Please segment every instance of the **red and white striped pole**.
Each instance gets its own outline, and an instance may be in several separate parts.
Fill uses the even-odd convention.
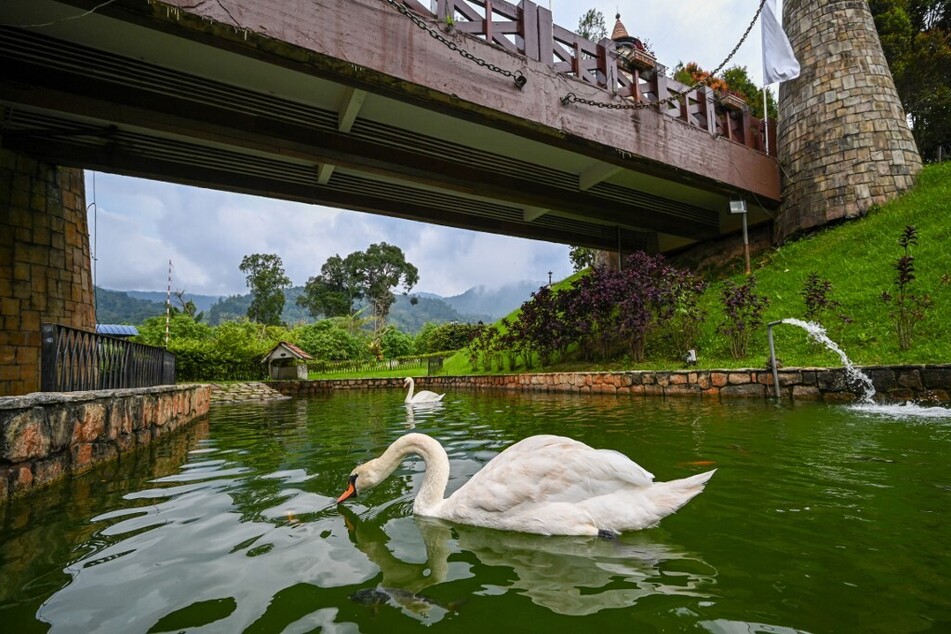
[[[172,280],[172,262],[170,258],[169,263],[168,283],[167,292],[166,313],[165,336],[165,347],[168,347],[169,340],[170,318],[170,306],[171,308],[170,300]]]

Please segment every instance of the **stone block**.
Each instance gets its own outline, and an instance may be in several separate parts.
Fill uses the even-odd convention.
[[[894,370],[890,368],[876,368],[867,370],[864,373],[868,376],[876,390],[884,392],[898,387],[898,382]]]
[[[712,386],[719,388],[727,385],[728,381],[728,374],[721,372],[710,372],[710,378]]]
[[[73,433],[71,443],[74,445],[82,443],[90,443],[99,439],[105,433],[106,417],[106,409],[104,404],[100,402],[90,402],[79,405],[77,409],[77,417],[74,423]]]
[[[97,465],[106,462],[114,460],[118,458],[119,454],[117,445],[111,442],[97,442],[92,445],[92,457],[93,463]]]
[[[751,398],[755,397],[764,398],[767,396],[766,389],[764,385],[753,383],[748,383],[744,384],[733,384],[725,386],[720,389],[720,393],[721,397],[728,397]]]
[[[107,422],[105,432],[105,437],[111,440],[115,440],[119,436],[124,434],[127,435],[132,433],[134,421],[141,409],[141,404],[139,400],[133,397],[121,397],[112,399],[107,408]]]
[[[792,398],[795,400],[804,400],[817,401],[822,399],[822,395],[820,391],[816,386],[794,385],[792,388]]]
[[[94,465],[93,458],[93,444],[88,442],[83,442],[75,444],[70,447],[70,469],[72,473],[82,473],[90,469]]]
[[[50,451],[55,453],[62,451],[69,445],[77,419],[77,408],[74,406],[65,405],[53,408],[48,408],[47,422],[50,439]]]
[[[701,392],[701,388],[697,385],[683,384],[679,384],[675,385],[671,385],[667,386],[664,392],[665,396],[699,396]]]
[[[727,376],[727,383],[730,385],[738,385],[747,384],[751,382],[751,377],[749,373],[745,372],[730,372]]]
[[[17,497],[31,490],[34,485],[34,478],[30,464],[13,465],[10,470],[11,476],[9,482],[9,488],[10,496]]]
[[[14,464],[37,458],[45,458],[50,448],[50,437],[45,422],[45,413],[43,408],[36,407],[25,410],[21,410],[8,417],[4,416],[2,420],[2,459]]]
[[[822,392],[832,392],[843,391],[847,389],[844,372],[836,370],[825,370],[817,372],[817,385]]]
[[[902,369],[898,372],[897,381],[898,385],[914,390],[920,390],[923,386],[922,380],[918,368]]]
[[[39,460],[34,463],[33,473],[35,486],[45,486],[61,480],[68,474],[69,468],[69,458],[68,454],[62,453],[48,458],[44,460]]]

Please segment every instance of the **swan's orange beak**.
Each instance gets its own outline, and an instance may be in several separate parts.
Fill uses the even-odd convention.
[[[337,498],[337,503],[340,503],[357,494],[355,484],[356,476],[351,476],[349,480],[347,488],[344,493]]]

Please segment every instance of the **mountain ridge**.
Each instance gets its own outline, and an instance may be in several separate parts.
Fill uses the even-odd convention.
[[[397,295],[388,321],[405,332],[416,333],[426,322],[443,323],[453,321],[474,323],[480,321],[493,322],[517,308],[531,296],[542,284],[537,282],[523,280],[492,288],[482,285],[471,288],[460,294],[448,297],[426,292]],[[148,318],[164,314],[168,293],[163,291],[117,290],[96,287],[97,319],[98,323],[125,323],[138,325]],[[250,294],[223,296],[199,294],[184,292],[183,300],[193,302],[198,312],[205,314],[205,321],[212,325],[244,316],[250,303]],[[281,319],[289,324],[313,321],[308,313],[296,305],[296,298],[303,292],[303,287],[293,287],[285,290],[285,309]],[[180,309],[180,300],[173,294],[171,300],[172,306]]]

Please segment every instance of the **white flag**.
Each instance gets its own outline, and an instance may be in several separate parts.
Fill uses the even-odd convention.
[[[764,86],[783,81],[794,79],[800,75],[800,65],[794,54],[788,39],[776,14],[776,0],[765,0],[761,16],[763,69],[763,80]]]

